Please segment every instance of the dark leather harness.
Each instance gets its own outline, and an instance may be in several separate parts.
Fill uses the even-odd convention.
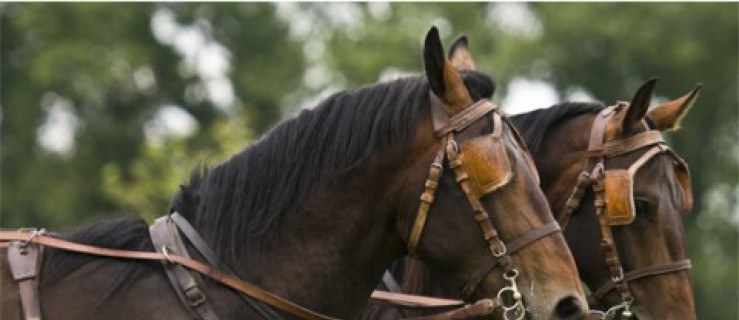
[[[620,295],[621,303],[606,311],[605,316],[610,317],[621,311],[622,318],[630,318],[633,314],[630,308],[634,299],[629,288],[629,282],[647,277],[690,270],[691,266],[689,259],[651,266],[624,273],[616,248],[612,232],[612,225],[621,225],[630,223],[633,218],[633,212],[630,220],[616,219],[608,210],[608,200],[605,179],[607,172],[605,165],[606,159],[640,150],[647,149],[639,158],[632,163],[628,170],[632,175],[649,160],[655,156],[664,153],[670,156],[679,168],[687,174],[687,165],[665,143],[660,132],[649,130],[648,121],[644,123],[646,131],[626,138],[605,142],[605,134],[610,120],[619,112],[626,112],[627,103],[620,103],[603,110],[597,115],[591,129],[591,136],[588,149],[587,162],[571,195],[567,200],[565,210],[559,218],[560,225],[565,230],[572,215],[579,206],[586,189],[591,187],[595,195],[595,207],[598,218],[602,236],[601,245],[604,251],[605,261],[611,276],[611,281],[593,291],[588,298],[591,305],[603,300],[608,293],[615,289]],[[689,181],[680,181],[684,188],[686,193],[690,192]],[[610,192],[630,192],[633,190],[612,190]],[[691,197],[687,204],[692,205]]]
[[[177,211],[156,220],[151,227],[151,238],[157,252],[110,249],[66,241],[50,235],[41,230],[0,231],[0,248],[7,248],[10,269],[20,288],[20,295],[24,318],[28,320],[42,320],[38,289],[38,278],[45,247],[98,256],[140,260],[155,260],[161,262],[168,277],[178,296],[194,318],[205,320],[215,320],[219,319],[204,290],[203,275],[238,292],[247,303],[265,318],[273,319],[280,318],[273,308],[303,319],[316,320],[332,320],[336,319],[310,310],[275,295],[240,279],[223,264],[190,224]],[[517,271],[513,266],[510,256],[521,248],[550,234],[561,231],[556,220],[539,227],[506,245],[502,241],[480,201],[481,196],[470,183],[468,174],[465,169],[462,156],[454,138],[454,133],[462,131],[484,115],[491,114],[494,124],[494,138],[501,139],[503,122],[509,127],[523,150],[531,168],[535,171],[533,164],[518,133],[489,100],[479,101],[452,118],[447,118],[443,113],[441,102],[431,93],[433,121],[436,134],[443,140],[431,167],[409,239],[408,253],[415,255],[441,173],[446,156],[462,190],[466,194],[494,258],[484,264],[473,274],[465,288],[465,295],[470,295],[490,271],[500,265],[504,271],[503,276],[509,285],[500,290],[496,299],[484,299],[470,305],[461,301],[432,298],[377,291],[372,294],[372,300],[402,305],[445,308],[454,306],[459,308],[425,319],[457,319],[489,314],[502,307],[506,319],[511,315],[519,320],[525,315],[521,295],[516,286]],[[185,237],[208,263],[191,258],[181,236]],[[508,293],[514,303],[507,307],[503,302],[502,295]]]

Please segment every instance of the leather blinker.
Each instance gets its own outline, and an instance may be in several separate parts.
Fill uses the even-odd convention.
[[[624,225],[631,224],[634,220],[636,215],[633,196],[633,175],[627,170],[606,170],[604,179],[606,203],[609,224],[613,226]]]
[[[492,192],[508,183],[512,177],[512,172],[510,162],[508,158],[505,146],[501,138],[493,134],[490,134],[472,139],[461,144],[461,153],[464,163],[477,194],[481,196]]]

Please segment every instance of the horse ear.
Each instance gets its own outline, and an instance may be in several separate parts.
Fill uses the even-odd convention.
[[[626,111],[626,113],[621,123],[621,134],[624,135],[628,134],[637,127],[645,116],[649,107],[654,89],[658,78],[652,78],[639,87],[633,97]]]
[[[476,70],[475,62],[469,49],[468,40],[467,35],[462,35],[453,43],[448,54],[448,58],[456,69],[460,71],[465,70]]]
[[[449,117],[463,110],[468,106],[473,103],[472,99],[461,77],[448,60],[444,56],[444,52],[437,27],[432,27],[427,34],[424,42],[423,57],[425,71],[431,89],[436,96],[443,101]]]
[[[677,99],[655,107],[651,109],[648,113],[649,118],[652,120],[658,130],[663,131],[669,131],[678,129],[681,120],[692,106],[697,99],[703,84],[698,84],[694,89],[687,94]]]

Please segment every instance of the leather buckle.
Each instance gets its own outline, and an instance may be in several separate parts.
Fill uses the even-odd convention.
[[[202,292],[197,286],[194,286],[189,288],[184,292],[187,299],[188,304],[192,307],[196,307],[204,303],[206,299],[204,294]]]

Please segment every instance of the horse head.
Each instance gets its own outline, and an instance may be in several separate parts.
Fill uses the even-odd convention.
[[[423,125],[419,127],[417,148],[402,181],[409,183],[398,185],[398,192],[407,198],[412,207],[417,205],[419,191],[427,190],[431,184],[436,190],[432,201],[424,192],[420,206],[428,205],[427,219],[418,244],[417,255],[435,269],[447,274],[458,283],[463,284],[462,296],[468,299],[475,297],[493,297],[511,287],[510,277],[516,275],[517,289],[522,295],[529,315],[539,319],[570,319],[582,316],[584,303],[577,275],[572,268],[570,254],[558,232],[554,230],[523,245],[518,252],[506,253],[508,244],[513,251],[513,244],[539,228],[554,226],[549,207],[538,186],[538,177],[525,146],[515,130],[498,110],[480,111],[480,106],[491,102],[480,98],[472,68],[465,72],[458,71],[454,62],[446,60],[437,29],[432,29],[427,36],[424,47],[424,66],[431,91],[429,109]],[[430,172],[416,169],[428,167],[432,158],[432,165],[444,169]],[[439,175],[435,181],[422,182],[426,177]],[[412,244],[414,233],[411,231],[405,241]],[[407,222],[403,230],[416,230]],[[487,91],[484,97],[489,98],[493,91]]]

